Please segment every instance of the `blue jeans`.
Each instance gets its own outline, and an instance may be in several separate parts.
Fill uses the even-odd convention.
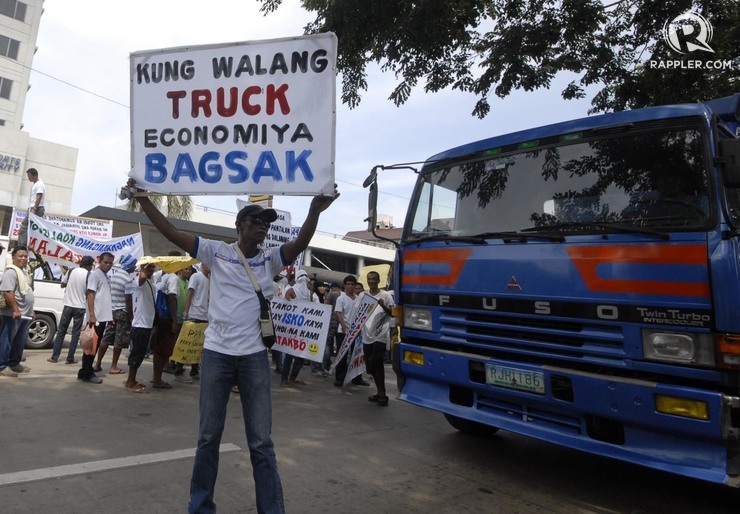
[[[285,513],[283,495],[271,434],[272,417],[270,368],[266,350],[246,356],[231,356],[208,350],[204,350],[201,362],[199,435],[191,482],[188,513],[215,513],[214,493],[219,461],[219,450],[232,386],[238,385],[247,440],[253,471],[257,509],[260,514]]]
[[[83,308],[76,308],[64,305],[59,326],[54,341],[52,355],[52,359],[58,360],[62,350],[63,344],[70,322],[74,320],[72,331],[71,340],[66,361],[73,362],[86,310]]]
[[[2,316],[2,326],[0,329],[0,370],[10,367],[14,367],[20,364],[24,347],[28,337],[28,331],[31,320],[25,319],[15,319],[11,316]]]

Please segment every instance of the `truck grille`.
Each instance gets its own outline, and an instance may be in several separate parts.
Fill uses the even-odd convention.
[[[539,358],[551,358],[557,361],[564,360],[579,361],[587,357],[591,363],[600,357],[608,361],[626,358],[623,329],[618,325],[572,321],[555,320],[522,316],[506,316],[483,313],[468,313],[457,311],[443,311],[440,316],[442,342],[455,346],[460,351],[487,356],[510,354],[522,357],[528,355]]]

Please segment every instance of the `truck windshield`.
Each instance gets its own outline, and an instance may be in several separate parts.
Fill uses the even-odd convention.
[[[654,127],[650,130],[626,129],[619,134],[596,138],[577,135],[568,141],[509,153],[505,147],[496,155],[449,165],[427,166],[416,191],[409,224],[406,228],[405,239],[411,240],[447,234],[451,236],[472,236],[489,233],[586,233],[625,232],[631,229],[643,233],[651,231],[658,233],[707,229],[712,220],[704,133],[700,128],[674,127],[658,129]]]

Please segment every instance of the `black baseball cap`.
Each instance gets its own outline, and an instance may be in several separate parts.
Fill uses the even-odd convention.
[[[245,218],[250,217],[258,218],[271,223],[275,221],[278,217],[277,212],[273,209],[267,209],[255,204],[247,205],[239,211],[236,217],[236,221],[244,221]]]

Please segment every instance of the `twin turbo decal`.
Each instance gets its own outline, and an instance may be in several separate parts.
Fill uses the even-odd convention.
[[[702,245],[678,244],[676,245],[608,245],[568,247],[567,252],[589,290],[595,292],[625,293],[701,297],[708,297],[710,293],[707,266],[707,247]],[[671,266],[696,266],[702,279],[698,281],[682,281],[681,273],[671,273],[675,280],[659,280],[637,279],[636,270],[630,279],[630,266],[643,266],[645,265],[656,266],[655,270]],[[598,273],[601,265],[626,265],[616,278],[605,278]]]
[[[473,249],[426,249],[424,250],[408,250],[403,255],[403,282],[409,284],[451,286],[455,285],[460,274]]]

